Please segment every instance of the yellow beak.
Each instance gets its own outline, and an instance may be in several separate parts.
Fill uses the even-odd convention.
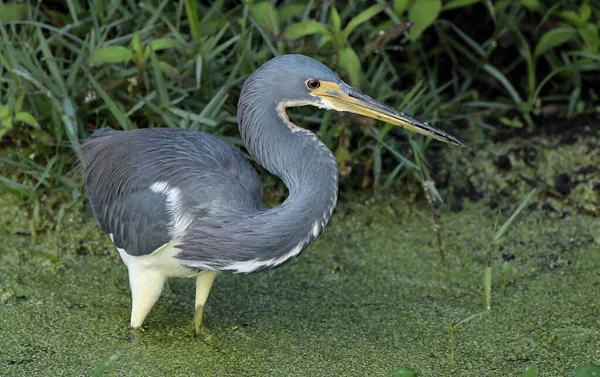
[[[455,137],[442,130],[437,128],[410,115],[400,112],[393,108],[382,104],[370,97],[343,83],[339,84],[325,81],[320,81],[320,87],[312,90],[312,95],[321,98],[327,105],[336,110],[350,112],[363,115],[371,118],[381,120],[396,126],[399,126],[409,130],[429,137],[437,140],[461,147],[467,147],[464,143]]]

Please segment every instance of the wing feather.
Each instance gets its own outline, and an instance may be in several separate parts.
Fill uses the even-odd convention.
[[[221,211],[229,209],[236,212],[253,212],[264,208],[262,186],[258,175],[247,159],[235,148],[205,133],[178,129],[144,129],[129,131],[117,131],[110,129],[102,129],[94,133],[83,146],[84,164],[86,172],[86,187],[94,215],[105,233],[112,234],[115,245],[125,250],[128,254],[137,256],[150,254],[186,229],[175,229],[181,222],[182,217],[187,219],[186,227],[191,220],[209,217],[214,209]],[[168,196],[174,192],[177,194],[175,199]],[[166,190],[156,190],[163,184]]]

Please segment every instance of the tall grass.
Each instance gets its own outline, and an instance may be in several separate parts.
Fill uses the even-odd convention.
[[[140,127],[182,127],[209,132],[240,146],[236,122],[236,105],[240,87],[247,76],[269,58],[284,53],[303,53],[322,60],[353,85],[384,102],[455,132],[454,122],[461,119],[472,127],[492,128],[533,126],[541,115],[571,116],[596,110],[592,102],[597,96],[592,73],[600,68],[600,53],[592,30],[600,12],[595,4],[566,1],[549,8],[538,2],[433,1],[430,8],[406,1],[300,2],[288,0],[277,3],[262,1],[235,4],[217,0],[208,5],[194,0],[108,2],[101,0],[83,2],[73,0],[54,10],[37,3],[4,2],[0,9],[0,142],[5,146],[0,165],[0,187],[27,200],[50,190],[74,191],[76,186],[68,174],[83,139],[95,129],[107,126],[125,130]],[[298,122],[316,132],[337,156],[343,180],[358,187],[387,188],[406,178],[425,182],[429,141],[396,128],[353,116],[301,109],[293,115]],[[483,29],[472,23],[463,23],[465,13],[487,20]],[[500,120],[490,123],[490,115]]]

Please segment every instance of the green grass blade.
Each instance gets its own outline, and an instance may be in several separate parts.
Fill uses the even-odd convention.
[[[311,20],[301,22],[297,23],[290,26],[284,31],[283,35],[285,39],[290,40],[295,40],[307,36],[317,34],[324,36],[332,37],[330,30],[324,25],[317,21]]]
[[[199,46],[201,42],[202,36],[202,32],[196,0],[184,0],[186,13],[188,22],[192,36],[195,47]]]
[[[490,312],[486,310],[486,311],[479,312],[472,315],[463,319],[456,323],[452,325],[452,328],[456,329],[464,324],[469,322],[477,318],[479,318],[490,313]]]
[[[53,167],[56,160],[56,155],[49,160],[49,161],[44,170],[39,178],[37,184],[33,187],[35,188],[32,189],[37,190],[42,183],[44,183],[51,174],[51,171]]]
[[[145,96],[139,99],[137,103],[129,109],[125,116],[129,118],[130,117],[136,112],[142,108],[156,98],[157,94],[157,92],[156,91],[152,91]]]
[[[75,22],[79,22],[78,15],[79,12],[81,8],[77,2],[73,0],[66,0],[69,10],[69,12],[72,18]]]
[[[202,72],[203,64],[203,57],[200,55],[198,55],[195,60],[195,66],[194,64],[195,70],[195,75],[196,89],[199,89],[201,85]]]
[[[347,41],[353,31],[359,26],[364,23],[368,21],[379,13],[382,9],[382,5],[377,4],[368,8],[353,18],[347,25],[342,32],[342,41]]]
[[[544,77],[544,79],[540,82],[535,91],[532,98],[532,102],[538,101],[537,100],[541,91],[546,84],[555,76],[564,71],[572,69],[577,69],[577,65],[575,64],[569,64],[558,68],[554,70]]]
[[[214,127],[218,124],[215,120],[207,118],[191,112],[175,107],[171,107],[168,111],[178,116],[183,119],[188,119],[194,122],[197,122],[210,127]]]
[[[116,350],[118,351],[115,351],[110,355],[101,361],[92,372],[92,377],[100,377],[105,375],[105,371],[106,371],[114,364],[118,361],[121,355],[121,351]]]
[[[484,48],[472,38],[464,32],[457,26],[454,23],[441,19],[435,22],[441,25],[447,25],[468,45],[482,58],[486,58],[487,54]]]
[[[28,189],[26,185],[20,183],[14,182],[14,181],[0,175],[0,188],[9,193],[19,197],[23,199],[28,197]]]
[[[534,188],[525,198],[518,207],[513,213],[507,221],[496,231],[492,239],[494,243],[506,232],[509,227],[519,214],[525,207],[536,193],[537,193],[538,189]]]
[[[45,62],[50,72],[56,83],[61,90],[61,95],[66,95],[67,91],[63,76],[60,71],[54,56],[51,52],[46,40],[39,28],[36,29],[41,49],[43,53]]]
[[[134,126],[126,115],[117,104],[112,99],[102,87],[90,73],[86,72],[88,78],[94,89],[99,95],[103,99],[104,103],[108,106],[109,110],[113,115],[123,130],[129,130],[134,129]]]
[[[162,109],[167,109],[170,103],[170,100],[165,80],[161,70],[159,66],[159,61],[154,51],[151,51],[150,56],[151,60],[151,64],[153,68],[154,77],[156,82],[156,87],[158,95],[159,104]]]
[[[489,64],[485,64],[483,69],[487,72],[502,84],[502,86],[506,89],[510,96],[516,104],[521,105],[523,102],[520,96],[517,91],[508,79],[503,73],[493,66]]]
[[[399,152],[393,147],[382,140],[378,139],[378,138],[377,134],[373,134],[373,137],[377,139],[379,143],[381,143],[397,160],[405,165],[409,170],[414,171],[418,170],[420,168],[415,163],[411,161]]]
[[[485,270],[484,279],[484,294],[483,292],[484,299],[484,303],[486,310],[491,310],[491,296],[492,274],[492,267],[487,266]]]
[[[171,4],[171,0],[164,0],[163,2],[159,4],[158,8],[154,9],[150,6],[151,2],[144,3],[140,3],[143,4],[144,8],[151,8],[153,9],[149,9],[150,17],[146,22],[143,27],[144,29],[149,28],[154,28],[157,21],[163,14],[164,9],[170,2]]]

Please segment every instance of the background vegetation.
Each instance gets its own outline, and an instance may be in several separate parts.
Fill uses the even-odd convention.
[[[238,92],[245,78],[270,57],[286,53],[301,53],[320,59],[356,87],[386,103],[432,121],[476,146],[491,135],[517,128],[534,128],[558,117],[567,118],[599,112],[597,87],[600,62],[600,38],[598,32],[600,8],[595,1],[544,2],[539,0],[505,1],[454,0],[392,1],[293,1],[263,2],[121,1],[43,1],[33,5],[23,2],[5,2],[0,9],[0,144],[1,188],[35,203],[48,191],[63,192],[77,200],[81,186],[69,174],[82,140],[96,128],[183,127],[209,132],[241,146],[235,119]],[[430,141],[395,128],[351,115],[302,109],[294,112],[297,123],[314,130],[336,154],[345,187],[388,187],[405,178],[428,179],[426,152]],[[407,34],[407,22],[413,23]]]

